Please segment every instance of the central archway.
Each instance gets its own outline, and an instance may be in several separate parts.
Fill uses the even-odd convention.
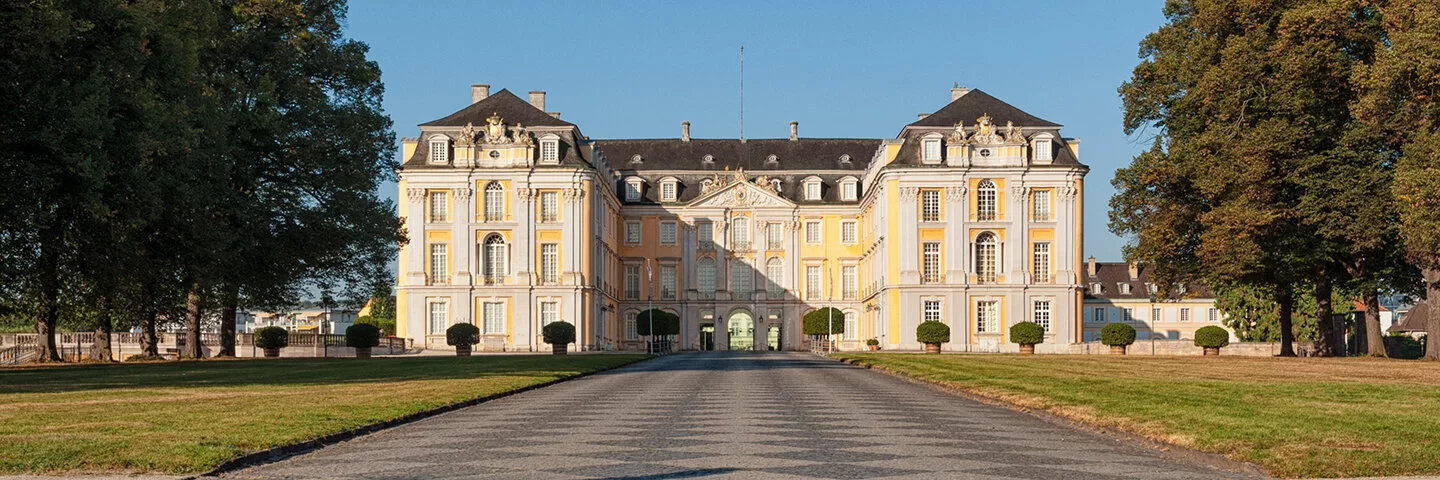
[[[750,313],[743,311],[736,311],[730,315],[727,323],[728,345],[728,350],[754,350],[754,321],[753,317]]]

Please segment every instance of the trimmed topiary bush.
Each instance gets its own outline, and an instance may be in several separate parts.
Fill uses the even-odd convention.
[[[1212,325],[1200,328],[1195,333],[1194,344],[1199,347],[1214,348],[1222,348],[1229,345],[1229,333],[1220,327]]]
[[[264,351],[264,355],[268,357],[277,357],[281,348],[288,346],[288,331],[280,327],[272,326],[262,328],[255,331],[254,345]]]
[[[654,323],[655,335],[663,336],[668,335],[678,335],[680,327],[678,315],[659,309],[652,309],[638,313],[636,319],[636,331],[639,336],[649,336],[651,326],[650,315],[654,315]]]
[[[1112,347],[1119,346],[1123,347],[1134,343],[1136,336],[1136,331],[1133,326],[1121,323],[1112,323],[1105,326],[1101,332],[1101,343]]]
[[[1021,322],[1013,325],[1010,330],[1010,338],[1012,342],[1021,345],[1032,346],[1044,342],[1044,328],[1036,323],[1030,322]]]
[[[346,345],[355,348],[357,358],[370,358],[371,348],[378,346],[381,335],[381,330],[377,326],[370,324],[354,324],[347,328],[345,332],[345,339]]]
[[[865,342],[867,346],[876,346],[880,345],[878,339],[873,338],[866,340],[866,342]]]
[[[477,344],[479,341],[478,336],[480,332],[478,328],[474,325],[469,323],[458,323],[446,329],[446,339],[447,345],[456,346],[468,346]]]
[[[917,327],[916,333],[918,342],[925,344],[927,352],[934,353],[939,353],[941,343],[949,343],[951,332],[949,326],[939,321],[926,321],[920,323]]]
[[[566,353],[566,346],[570,343],[575,342],[576,336],[575,326],[570,323],[562,321],[558,321],[545,325],[542,329],[542,333],[544,342],[552,345],[552,353],[556,355],[562,355]]]
[[[844,320],[845,314],[840,309],[832,307],[825,307],[805,313],[802,319],[802,334],[810,336],[817,335],[844,334]],[[830,324],[827,327],[827,320]]]

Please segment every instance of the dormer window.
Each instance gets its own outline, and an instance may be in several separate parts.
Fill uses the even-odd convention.
[[[852,177],[848,177],[840,181],[841,195],[841,200],[848,201],[853,201],[858,199],[858,180]]]
[[[1095,296],[1100,296],[1103,292],[1103,285],[1099,283],[1091,284],[1091,294]]]
[[[1131,295],[1132,286],[1126,282],[1119,284],[1120,290],[1121,295]]]
[[[1034,153],[1033,157],[1035,161],[1045,162],[1049,162],[1053,160],[1053,147],[1052,138],[1048,133],[1043,133],[1035,136],[1032,147]]]
[[[540,145],[540,162],[545,163],[554,164],[559,162],[559,138],[552,134],[541,138],[539,143]]]
[[[936,132],[925,136],[922,140],[922,163],[931,164],[939,163],[942,159],[942,136]]]
[[[709,166],[713,166],[714,162],[714,158],[713,155],[707,154],[702,157],[702,165]]]
[[[1158,293],[1158,285],[1152,284],[1150,283],[1146,283],[1147,289],[1149,294],[1153,295]]]
[[[639,164],[643,163],[642,159],[642,155],[636,154],[631,157],[630,162],[632,164]]]
[[[805,180],[804,186],[805,196],[805,200],[816,201],[821,200],[822,190],[822,183],[820,179],[816,177],[812,177]]]
[[[772,154],[767,157],[765,162],[765,166],[773,168],[778,167],[779,161],[777,155]]]
[[[843,166],[851,166],[852,163],[851,158],[848,154],[842,154],[839,158],[839,163]]]
[[[668,178],[661,181],[660,197],[662,202],[673,202],[677,200],[678,184],[678,180],[672,178]]]
[[[639,178],[632,178],[626,181],[625,192],[625,200],[628,202],[636,202],[640,200],[644,181]]]
[[[430,140],[430,164],[449,164],[448,154],[449,150],[449,138],[442,135],[437,135]]]

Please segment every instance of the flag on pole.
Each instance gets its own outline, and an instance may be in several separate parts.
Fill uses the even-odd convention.
[[[646,262],[647,290],[647,298],[653,300],[653,292],[654,288],[653,281],[653,273],[650,261],[647,257]]]

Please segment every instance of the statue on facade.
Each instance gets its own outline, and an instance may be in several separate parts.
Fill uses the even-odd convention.
[[[492,113],[492,116],[487,119],[487,124],[485,128],[485,143],[490,144],[497,144],[508,143],[505,135],[506,131],[502,118],[498,116],[498,113]]]
[[[963,120],[955,125],[954,130],[948,138],[948,142],[954,144],[964,144],[968,139],[967,135],[964,129]]]
[[[477,132],[472,123],[467,122],[467,124],[461,129],[460,138],[460,144],[468,146],[473,146],[476,140]]]
[[[522,124],[518,123],[512,130],[512,135],[515,143],[519,145],[532,145],[533,143],[527,130]]]
[[[1013,125],[1013,121],[1007,121],[1006,129],[1004,135],[1007,143],[1024,143],[1025,141],[1024,136],[1020,128]]]
[[[974,135],[971,136],[971,142],[976,144],[989,145],[999,143],[1000,139],[996,132],[990,116],[986,113],[981,117],[977,119],[977,123]]]

